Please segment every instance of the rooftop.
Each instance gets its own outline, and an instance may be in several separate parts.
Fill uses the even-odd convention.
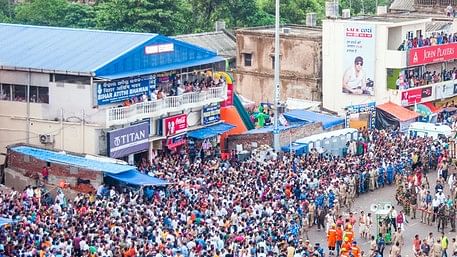
[[[86,73],[91,72],[122,54],[148,41],[157,36],[158,34],[107,31],[54,27],[38,26],[15,24],[0,24],[0,66],[20,68],[43,69]]]
[[[91,159],[71,154],[67,154],[66,152],[59,152],[37,148],[29,146],[15,146],[9,149],[13,151],[26,155],[28,155],[40,160],[52,163],[56,163],[88,169],[107,173],[112,174],[117,174],[128,171],[136,170],[135,166],[126,165]]]
[[[282,36],[283,35],[289,35],[300,36],[316,38],[322,38],[322,31],[321,27],[312,27],[297,25],[295,25],[291,24],[293,25],[282,25],[280,28]],[[244,32],[244,31],[251,32],[257,32],[262,33],[269,34],[273,35],[275,30],[275,26],[262,26],[258,27],[254,27],[238,29],[237,32],[239,31]],[[289,29],[289,30],[286,34],[284,29]]]
[[[213,32],[190,34],[180,35],[173,37],[176,39],[205,48],[211,50],[215,52],[220,56],[234,58],[236,54],[236,44],[235,37],[228,32],[224,31],[217,31]]]

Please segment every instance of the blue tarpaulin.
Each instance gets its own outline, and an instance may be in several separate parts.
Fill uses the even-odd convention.
[[[64,153],[65,152],[59,152],[26,146],[18,146],[11,148],[11,150],[17,152],[34,157],[34,158],[48,162],[54,163],[58,163],[71,166],[80,167],[92,170],[115,174],[138,169],[134,166],[105,162],[99,161],[78,156]]]
[[[283,114],[285,118],[289,121],[293,122],[296,121],[317,122],[322,122],[323,126],[324,129],[328,129],[341,124],[344,124],[345,122],[344,118],[317,113],[311,111],[303,110],[294,110]]]
[[[224,123],[220,123],[210,126],[206,127],[192,131],[188,132],[186,136],[197,139],[204,139],[213,137],[224,133],[230,130],[236,126],[226,123],[222,122]]]
[[[294,151],[296,155],[301,155],[307,153],[308,153],[308,145],[306,144],[293,144],[291,145],[287,145],[282,147],[281,149],[283,152],[287,152]]]
[[[265,133],[269,133],[273,132],[274,128],[274,126],[266,126],[268,127],[259,128],[251,130],[246,131],[245,134],[250,134]],[[290,123],[286,126],[282,125],[279,125],[278,128],[279,131],[284,131],[293,128],[304,126],[304,125],[308,123],[306,122],[300,121],[302,122],[294,122]]]
[[[168,181],[160,179],[141,173],[137,171],[126,171],[126,172],[115,174],[111,174],[107,173],[106,175],[107,175],[113,178],[131,185],[148,186],[163,186],[171,184]]]
[[[1,227],[7,224],[12,224],[14,221],[12,219],[0,217],[0,227]]]

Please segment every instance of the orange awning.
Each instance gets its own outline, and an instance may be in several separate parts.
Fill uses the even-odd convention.
[[[441,112],[442,110],[442,108],[441,107],[437,107],[431,102],[424,102],[426,103],[421,103],[426,106],[430,109],[431,112],[436,113]]]
[[[387,103],[382,104],[375,107],[386,112],[392,115],[398,119],[400,121],[406,121],[417,118],[420,115],[415,112],[403,107],[391,102],[387,102]]]

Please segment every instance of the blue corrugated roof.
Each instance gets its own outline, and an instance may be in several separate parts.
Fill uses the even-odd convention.
[[[335,116],[332,116],[305,110],[294,110],[283,114],[286,119],[290,121],[297,121],[318,122],[322,122],[324,130],[325,129],[327,129],[337,125],[344,124],[345,120],[343,118]]]
[[[137,70],[129,72],[123,73],[117,73],[109,75],[98,75],[98,77],[107,79],[112,80],[116,79],[129,77],[136,76],[139,74],[151,74],[158,73],[166,71],[177,70],[183,68],[219,62],[225,60],[223,57],[216,56],[198,60],[192,60],[184,62],[168,64],[141,70]]]
[[[125,165],[105,162],[89,159],[83,157],[61,153],[43,149],[26,146],[18,146],[11,148],[11,150],[27,155],[34,157],[34,158],[48,162],[74,166],[103,172],[110,174],[117,174],[128,171],[136,171],[137,169],[135,166]]]
[[[90,72],[143,43],[157,36],[157,34],[145,33],[118,32],[67,28],[36,26],[12,24],[0,24],[0,65],[13,67],[43,69],[76,72]]]

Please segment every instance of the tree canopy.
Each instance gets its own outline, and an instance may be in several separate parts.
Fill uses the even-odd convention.
[[[251,26],[274,25],[275,0],[99,0],[93,5],[75,3],[68,0],[29,0],[16,4],[11,0],[0,0],[0,22],[69,27],[159,33],[167,35],[172,35],[210,31],[214,30],[214,23],[219,20],[224,20],[229,28],[235,28]],[[324,16],[325,0],[281,0],[281,22],[292,24],[305,24],[307,12],[316,12],[320,18]],[[353,14],[370,14],[375,13],[375,1],[369,0],[340,0],[340,9],[350,8]],[[379,0],[380,5],[386,0]]]

